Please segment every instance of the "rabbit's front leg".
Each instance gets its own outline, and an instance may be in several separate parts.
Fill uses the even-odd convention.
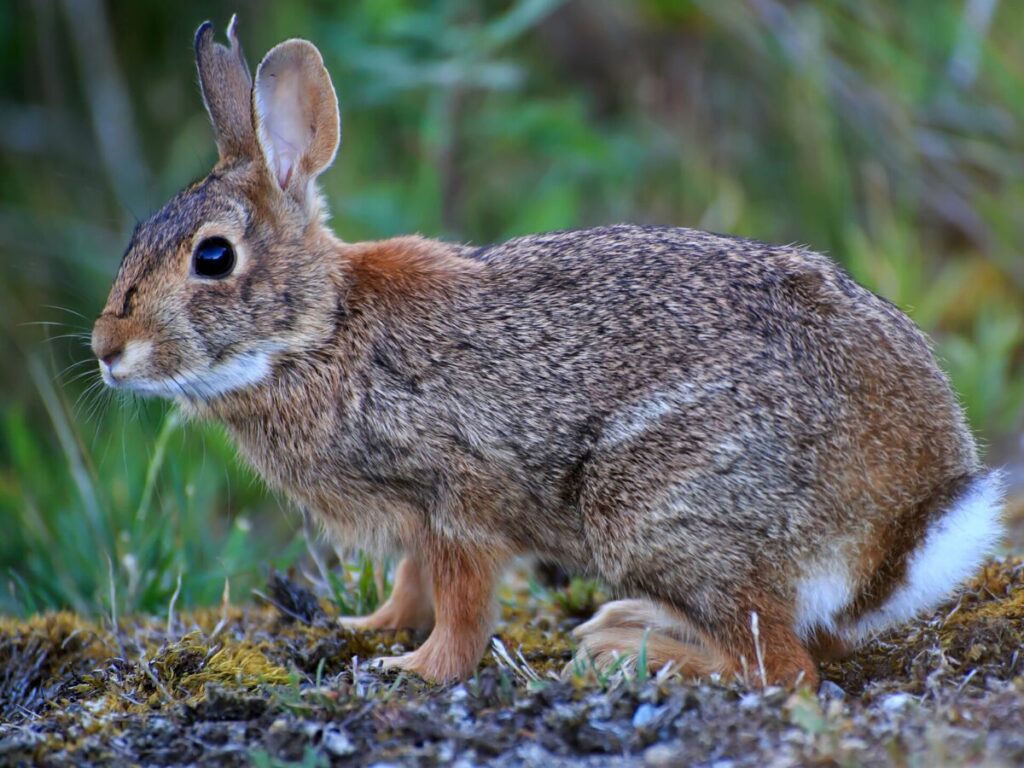
[[[413,554],[403,558],[397,567],[394,584],[389,598],[375,611],[367,616],[355,617],[343,617],[339,619],[341,625],[352,629],[365,630],[386,630],[411,629],[418,633],[425,633],[430,631],[434,623],[434,611],[429,576],[419,555]]]
[[[425,561],[429,568],[434,597],[435,625],[429,637],[417,650],[400,656],[380,658],[379,662],[384,669],[397,668],[416,673],[428,681],[441,682],[469,677],[475,670],[487,646],[495,616],[493,592],[496,579],[504,558],[494,552],[444,541],[425,548]]]

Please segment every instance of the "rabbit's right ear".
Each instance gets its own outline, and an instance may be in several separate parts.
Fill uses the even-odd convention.
[[[308,201],[314,179],[333,162],[340,139],[340,119],[336,94],[320,53],[315,46],[304,40],[294,39],[279,44],[268,53],[258,67],[253,95],[253,114],[258,140],[269,172],[280,188],[301,201]]]
[[[202,95],[214,129],[221,163],[229,162],[235,159],[256,157],[257,151],[256,137],[252,122],[251,107],[252,78],[237,38],[237,17],[233,16],[229,25],[227,34],[231,47],[214,42],[213,26],[209,20],[200,26],[195,35],[195,53]]]

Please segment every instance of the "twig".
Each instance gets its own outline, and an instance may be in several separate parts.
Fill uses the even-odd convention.
[[[166,634],[170,637],[173,633],[174,611],[175,605],[180,593],[182,582],[182,570],[179,568],[175,590],[170,600],[168,611]]]
[[[763,690],[768,688],[767,679],[764,663],[763,650],[760,642],[759,631],[759,619],[757,611],[751,612],[751,627],[754,640],[756,659]]]

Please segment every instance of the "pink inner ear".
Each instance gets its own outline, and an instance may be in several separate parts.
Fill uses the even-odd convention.
[[[257,85],[257,105],[261,143],[267,156],[266,160],[282,188],[287,187],[295,167],[300,161],[303,154],[308,151],[312,138],[308,115],[310,108],[303,87],[301,69],[282,66],[263,73]]]
[[[279,134],[273,134],[272,139],[275,150],[275,162],[277,179],[282,189],[287,187],[299,154],[299,148],[290,142],[283,136]]]
[[[260,147],[268,170],[277,180],[282,189],[289,188],[293,176],[299,185],[323,171],[332,161],[338,143],[339,131],[337,103],[330,80],[318,51],[307,41],[291,40],[280,44],[269,52],[258,68],[254,91],[254,114]]]

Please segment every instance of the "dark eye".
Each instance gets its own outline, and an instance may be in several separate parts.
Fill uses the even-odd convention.
[[[232,271],[236,262],[234,251],[229,241],[221,237],[211,237],[201,241],[195,250],[193,257],[193,269],[196,275],[213,279],[221,279],[227,277]]]

